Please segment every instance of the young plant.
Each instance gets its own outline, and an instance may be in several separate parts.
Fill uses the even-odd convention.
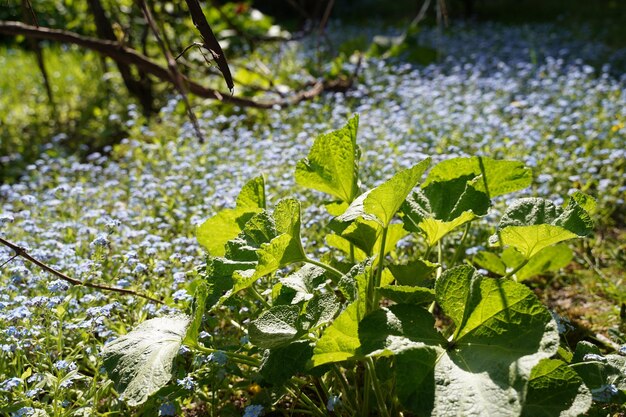
[[[626,359],[616,354],[606,359],[584,344],[573,354],[561,346],[555,318],[520,280],[559,267],[571,260],[571,251],[558,243],[590,234],[595,201],[581,193],[574,193],[563,207],[542,198],[522,198],[509,204],[488,243],[492,249],[478,253],[472,260],[458,257],[475,221],[489,213],[493,198],[531,185],[531,170],[519,162],[481,157],[457,158],[436,164],[419,184],[432,162],[429,158],[399,172],[378,187],[362,192],[359,183],[358,115],[353,117],[344,128],[317,137],[307,157],[296,163],[296,183],[332,196],[326,207],[333,217],[324,240],[330,249],[321,259],[314,259],[301,244],[301,202],[292,198],[280,200],[272,211],[267,208],[263,176],[254,178],[243,187],[235,208],[223,210],[198,227],[198,241],[210,251],[200,280],[195,283],[196,295],[191,315],[152,319],[104,348],[105,366],[129,404],[141,404],[171,380],[174,357],[183,343],[199,354],[221,352],[240,366],[258,370],[258,384],[270,393],[253,401],[280,408],[281,398],[296,403],[309,414],[326,415],[324,408],[338,415],[397,415],[401,412],[418,415],[455,416],[573,416],[587,412],[594,398],[603,401],[624,400]],[[237,297],[254,299],[254,318],[247,325],[247,335],[254,348],[245,353],[219,346],[207,347],[197,340],[206,318],[220,306],[237,305]],[[421,241],[411,258],[399,263],[398,242],[412,235]],[[464,229],[460,243],[450,236],[463,225]],[[492,272],[488,277],[476,270],[472,263]]]

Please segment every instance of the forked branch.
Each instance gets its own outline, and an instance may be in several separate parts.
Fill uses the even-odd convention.
[[[21,257],[63,280],[75,286],[82,286],[107,291],[140,297],[158,304],[165,305],[163,301],[149,296],[145,294],[128,289],[97,284],[82,281],[72,278],[42,262],[34,258],[22,247],[0,237],[0,243],[8,247],[14,251],[17,256]]]

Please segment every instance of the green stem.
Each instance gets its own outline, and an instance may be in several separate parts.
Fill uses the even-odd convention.
[[[202,346],[198,344],[195,348],[200,351],[204,353],[210,353],[208,354],[220,352],[224,354],[230,360],[234,362],[256,367],[260,366],[260,361],[243,354],[239,354],[234,352],[225,351],[217,349],[209,348]]]
[[[384,417],[390,417],[381,387],[378,379],[376,375],[374,360],[370,356],[366,360],[367,371],[371,374],[372,387],[374,391],[376,398],[380,414]]]
[[[485,192],[489,201],[491,201],[491,197],[488,185],[486,172],[483,161],[481,156],[478,156],[479,167],[481,172],[483,183],[485,190]],[[496,230],[496,236],[497,234],[499,244],[501,249],[504,249],[503,241],[502,240],[500,231],[497,227]]]
[[[350,259],[350,261],[353,265],[355,262],[355,251],[353,243],[350,243],[350,255],[349,253]]]
[[[510,278],[516,273],[524,267],[529,261],[529,259],[526,259],[521,263],[514,269],[505,275],[502,279],[506,279]]]
[[[373,280],[370,280],[367,291],[368,297],[367,304],[367,312],[374,310],[378,304],[378,299],[375,289],[380,287],[382,275],[382,272],[384,268],[384,264],[385,248],[388,228],[384,227],[382,233],[380,250],[378,256],[378,264],[375,275],[373,276]]]
[[[364,417],[370,417],[369,406],[369,396],[371,384],[371,375],[367,368],[365,370],[363,389],[363,400],[361,406],[362,406],[361,411],[361,415]]]
[[[460,241],[458,245],[454,255],[453,260],[450,266],[455,266],[458,261],[461,254],[462,249],[464,249],[465,241],[469,233],[470,227],[471,225],[471,221],[470,221],[466,223],[464,231]]]
[[[250,292],[253,297],[260,301],[263,306],[263,307],[267,309],[271,307],[269,304],[265,299],[257,290],[254,286],[250,286],[249,288],[248,286],[248,291]]]
[[[308,257],[307,257],[305,261],[306,262],[324,269],[325,270],[329,272],[339,278],[343,277],[344,274],[340,271],[333,267],[329,265]]]
[[[339,381],[342,388],[342,393],[343,393],[342,397],[348,404],[352,408],[356,407],[355,406],[352,401],[351,391],[346,380],[339,367],[335,363],[332,369],[336,376]]]
[[[326,417],[326,413],[319,408],[315,402],[310,399],[300,388],[296,386],[291,382],[287,388],[287,389],[291,394],[294,398],[301,398],[302,400],[313,414],[319,417]]]

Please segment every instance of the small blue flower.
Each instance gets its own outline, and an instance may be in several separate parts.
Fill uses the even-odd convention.
[[[11,391],[16,388],[20,386],[22,384],[22,380],[19,378],[13,377],[1,382],[0,383],[0,390],[7,391]]]
[[[615,385],[611,384],[608,384],[591,390],[593,399],[600,402],[609,402],[613,396],[617,395],[619,391]]]
[[[187,390],[191,391],[195,389],[196,387],[196,383],[191,376],[186,376],[185,378],[177,380],[177,384]]]
[[[159,412],[158,416],[168,417],[175,416],[176,412],[176,407],[173,403],[169,402],[166,402],[159,407]]]
[[[327,404],[326,406],[327,410],[332,412],[335,411],[335,408],[341,406],[342,403],[340,398],[338,397],[340,396],[333,395],[328,398]]]
[[[90,247],[94,248],[101,247],[107,247],[109,246],[109,242],[106,235],[101,234],[95,239],[90,243]]]
[[[255,404],[254,405],[250,405],[246,407],[244,412],[243,417],[257,417],[261,416],[265,408],[261,405]]]
[[[19,417],[30,416],[34,414],[35,413],[35,409],[31,407],[22,407],[15,412],[11,413],[11,417]]]
[[[618,350],[618,354],[623,355],[621,356],[626,356],[626,345],[621,346]]]
[[[217,351],[212,353],[207,357],[208,361],[217,363],[217,364],[221,366],[225,365],[228,359],[226,355],[223,351]]]
[[[61,279],[57,279],[49,283],[47,287],[49,291],[54,292],[63,292],[68,290],[69,288],[69,284]]]

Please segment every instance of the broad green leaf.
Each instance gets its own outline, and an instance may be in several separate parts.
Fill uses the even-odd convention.
[[[428,246],[433,246],[442,238],[456,228],[476,218],[486,214],[490,206],[490,201],[485,192],[477,190],[475,178],[471,176],[462,176],[441,182],[432,182],[427,186],[411,195],[402,206],[403,218],[406,228],[412,231],[425,233]]]
[[[360,356],[360,344],[358,330],[358,324],[365,314],[366,310],[367,279],[371,270],[371,265],[368,261],[353,267],[350,272],[342,277],[343,284],[347,287],[353,286],[352,290],[345,288],[341,291],[354,292],[351,296],[353,300],[323,332],[314,349],[314,354],[308,367],[316,367],[320,365],[342,361],[356,358]],[[343,287],[341,281],[339,287]]]
[[[396,390],[399,401],[408,409],[420,413],[426,416],[431,414],[434,407],[435,395],[435,374],[436,362],[441,350],[433,348],[420,348],[406,351],[396,356],[396,371],[397,381]]]
[[[594,198],[584,193],[579,191],[575,191],[570,197],[575,203],[588,213],[592,215],[596,213],[597,204]],[[570,203],[568,201],[568,206]]]
[[[426,260],[419,259],[411,261],[406,264],[389,264],[387,267],[394,277],[398,284],[408,286],[420,286],[424,287],[428,285],[431,280],[431,276],[432,274],[438,266],[438,264],[430,262]]]
[[[299,185],[330,194],[342,201],[349,203],[353,201],[358,194],[358,167],[359,153],[356,140],[359,118],[356,114],[348,122],[344,128],[318,136],[315,141],[307,157],[297,162],[296,167],[295,179]]]
[[[305,371],[306,365],[310,359],[313,353],[313,348],[309,341],[297,341],[288,345],[265,351],[259,370],[259,374],[265,382],[274,386],[281,386],[295,374]]]
[[[290,303],[295,304],[305,301],[308,301],[314,297],[315,290],[321,285],[323,285],[326,278],[325,275],[325,270],[319,267],[308,264],[306,264],[296,272],[284,278],[280,278],[280,282],[286,287],[295,290],[296,294]]]
[[[573,253],[571,249],[564,244],[558,244],[556,245],[544,248],[531,258],[528,263],[517,272],[514,274],[518,281],[522,281],[532,277],[538,275],[553,271],[557,271],[569,265],[573,258]],[[511,265],[514,269],[517,265]]]
[[[400,207],[411,191],[415,188],[423,174],[430,165],[431,159],[427,158],[414,166],[396,173],[393,177],[372,190],[366,197],[363,203],[365,213],[375,216],[381,223],[383,227],[387,227]]]
[[[591,390],[594,400],[605,403],[613,403],[622,404],[626,403],[626,356],[614,354],[602,355],[598,347],[586,341],[582,341],[577,344],[572,361],[573,368],[576,372],[583,380],[586,386]],[[615,388],[618,392],[612,392],[606,388]]]
[[[244,185],[237,198],[236,203],[237,208],[257,210],[256,209],[266,209],[265,181],[263,176],[259,176],[249,181]]]
[[[507,271],[507,264],[496,254],[492,252],[484,251],[480,251],[472,258],[472,262],[482,268],[499,275],[502,276],[506,275]]]
[[[267,243],[263,243],[256,253],[258,258],[258,262],[254,270],[236,271],[233,275],[234,284],[233,287],[233,293],[248,287],[258,279],[273,272],[282,267],[295,262],[306,261],[306,256],[302,247],[300,236],[300,203],[294,199],[284,199],[278,203],[273,214],[276,230],[279,234]]]
[[[586,413],[592,404],[592,397],[590,392],[576,372],[562,361],[549,359],[542,359],[532,370],[528,384],[523,410],[522,417],[575,417]]]
[[[546,224],[526,226],[511,226],[507,227],[500,232],[500,236],[504,245],[515,247],[528,260],[545,248],[563,241],[579,237],[579,236],[559,226],[555,226]]]
[[[378,255],[380,251],[380,246],[382,242],[381,235],[377,233],[375,243],[372,247],[371,252],[368,254],[362,250],[359,246],[353,244],[352,249],[351,250],[351,242],[347,239],[339,235],[334,234],[330,234],[325,237],[328,246],[336,248],[349,255],[352,250],[355,262],[362,262],[368,257],[374,254]],[[385,246],[385,255],[393,251],[398,241],[407,235],[408,233],[401,224],[390,224],[387,232],[387,236]],[[358,220],[347,227],[349,229],[356,225],[360,224]],[[372,242],[368,242],[368,246],[370,246]],[[348,236],[350,235],[344,231]]]
[[[564,244],[557,244],[557,245],[545,247],[529,259],[526,265],[517,271],[514,276],[519,282],[537,275],[543,274],[547,272],[556,271],[568,265],[573,258],[573,253],[569,247]],[[482,251],[475,255],[472,261],[477,265],[494,273],[503,276],[509,271],[517,269],[525,260],[524,256],[514,248],[508,247],[502,253],[500,257],[492,252]]]
[[[476,416],[488,415],[511,416],[520,414],[523,402],[522,393],[533,367],[541,360],[549,357],[557,351],[559,340],[555,322],[548,311],[528,288],[519,283],[480,277],[471,267],[463,266],[446,271],[436,284],[436,297],[444,312],[454,320],[458,327],[451,345],[437,363],[435,377],[437,390],[432,414],[444,416],[453,415]],[[438,381],[448,381],[442,385]]]
[[[592,207],[591,200],[580,192],[576,197],[570,199],[565,209],[559,207],[549,200],[538,198],[526,198],[518,200],[507,209],[502,218],[498,227],[501,241],[506,246],[511,246],[520,251],[525,258],[529,259],[544,248],[565,240],[585,236],[593,230],[593,223],[589,214],[577,201],[582,201],[585,206]],[[497,236],[492,236],[491,243],[497,243]]]
[[[197,287],[195,292],[194,299],[192,303],[192,319],[187,330],[184,340],[184,343],[189,346],[196,346],[198,342],[198,337],[206,307],[206,302],[210,288],[206,282],[201,282]]]
[[[480,163],[482,162],[487,181],[488,193],[491,198],[515,191],[523,189],[531,185],[532,179],[532,171],[521,162],[509,160],[496,160],[485,157],[474,157],[465,157],[455,158],[443,161],[436,165],[429,173],[423,185],[425,187],[434,182],[443,182],[465,176],[477,177],[482,175]],[[476,183],[476,189],[480,191],[486,192],[482,176]]]
[[[322,325],[331,322],[341,307],[341,301],[332,293],[327,293],[325,294],[318,294],[311,300],[307,304],[304,314],[300,316],[299,323],[300,327],[305,331],[309,331]]]
[[[142,323],[129,333],[105,345],[102,353],[104,361],[104,366],[121,396],[129,405],[134,406],[144,403],[150,395],[154,393],[167,384],[173,376],[172,371],[174,358],[178,353],[190,321],[187,316],[177,316],[173,317],[164,317],[148,320]]]
[[[377,288],[377,291],[380,295],[400,304],[410,304],[419,305],[431,303],[434,299],[434,291],[428,288],[413,286],[392,285],[388,285]]]
[[[248,270],[252,272],[256,266],[256,262],[243,261],[243,262],[222,258],[209,257],[206,270],[206,277],[208,288],[208,293],[206,303],[207,309],[211,309],[218,304],[220,300],[227,298],[233,294],[234,281],[233,276],[236,271],[241,271]]]
[[[319,340],[317,341],[311,361],[310,367],[314,367],[328,363],[340,362],[346,360],[353,359],[358,356],[360,345],[358,334],[358,323],[365,310],[365,303],[357,299],[349,305],[333,322],[329,327],[325,329]]]
[[[332,221],[330,225],[331,229],[347,240],[360,250],[367,256],[372,256],[374,252],[374,248],[382,233],[382,229],[378,223],[371,218],[357,217],[348,223],[335,220]],[[341,219],[344,215],[337,217],[337,219]]]
[[[434,327],[434,317],[428,311],[413,304],[398,304],[377,310],[367,315],[359,325],[359,335],[363,354],[374,356],[387,356],[429,346],[441,346],[446,344],[446,340]]]
[[[237,204],[236,208],[230,209],[224,209],[198,226],[196,230],[196,235],[198,242],[208,250],[211,255],[216,256],[223,256],[225,253],[225,244],[229,241],[237,237],[248,221],[257,213],[261,212],[265,207],[265,201],[264,180],[262,176],[254,178],[244,185],[237,199]]]
[[[251,322],[248,331],[251,343],[262,348],[274,348],[285,345],[294,340],[297,336],[299,330],[297,326],[298,318],[300,311],[300,307],[296,305],[277,305],[265,311],[256,319]]]

